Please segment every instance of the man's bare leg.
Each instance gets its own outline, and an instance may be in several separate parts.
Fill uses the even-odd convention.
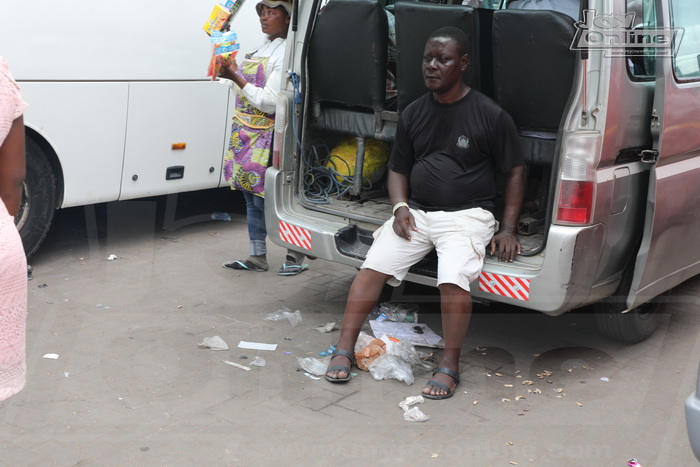
[[[441,314],[445,343],[445,347],[439,367],[446,367],[459,374],[459,363],[462,344],[467,332],[471,316],[472,306],[471,294],[455,284],[446,283],[439,286],[441,301]],[[443,373],[437,373],[431,378],[446,385],[453,391],[456,385],[452,377]],[[447,395],[447,391],[441,388],[428,385],[423,390],[423,394],[440,395]]]
[[[355,278],[351,286],[344,314],[339,341],[337,345],[337,349],[345,350],[354,354],[354,347],[362,326],[365,320],[378,301],[385,283],[391,276],[369,269],[361,269]],[[346,365],[350,367],[352,362],[345,356],[339,355],[333,358],[329,366],[338,365]],[[343,371],[333,370],[326,373],[328,377],[336,379],[344,379],[349,375]]]

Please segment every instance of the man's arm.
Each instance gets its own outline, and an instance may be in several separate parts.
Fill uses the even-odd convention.
[[[409,196],[409,174],[398,173],[390,169],[388,171],[388,189],[392,206],[396,206],[397,203],[407,203]],[[407,207],[404,206],[397,209],[394,214],[395,217],[393,225],[393,229],[397,235],[409,241],[411,240],[411,231],[417,231],[414,218]]]
[[[517,226],[520,213],[523,202],[526,182],[525,177],[525,165],[520,165],[510,169],[507,176],[507,180],[505,190],[505,208],[502,222],[499,230],[492,239],[490,245],[490,255],[493,255],[498,247],[498,260],[503,261],[512,262],[516,254],[521,254],[521,246],[517,237]]]

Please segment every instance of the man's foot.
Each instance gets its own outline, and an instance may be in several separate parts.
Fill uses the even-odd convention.
[[[329,364],[329,366],[325,375],[325,379],[333,383],[343,383],[349,381],[351,378],[350,369],[355,361],[354,354],[350,352],[339,349],[337,349],[334,353]]]
[[[460,378],[457,372],[446,367],[441,367],[436,369],[433,375],[433,379],[429,380],[426,386],[423,390],[422,394],[425,398],[434,399],[446,399],[452,397],[456,388],[460,382]]]

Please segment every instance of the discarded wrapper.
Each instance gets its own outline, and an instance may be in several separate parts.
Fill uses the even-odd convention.
[[[286,319],[288,319],[290,323],[293,327],[299,324],[302,320],[301,311],[297,310],[293,312],[287,307],[283,307],[283,308],[271,313],[265,317],[265,320],[269,320],[276,321]]]
[[[399,405],[404,411],[405,411],[409,410],[410,406],[424,403],[424,397],[419,395],[420,396],[410,396],[405,398]]]
[[[251,361],[251,365],[252,365],[260,367],[265,367],[266,365],[266,360],[261,357],[257,356]]]
[[[418,407],[414,407],[404,412],[404,420],[410,421],[423,422],[429,420],[430,416],[424,413]]]
[[[314,328],[316,330],[322,333],[327,333],[332,331],[337,328],[335,326],[336,322],[330,322],[325,325]]]
[[[408,408],[412,405],[419,404],[425,402],[423,396],[409,396],[404,399],[399,405],[404,411],[404,420],[409,421],[423,422],[429,420],[430,416],[424,413],[417,407]]]
[[[327,370],[328,366],[330,362],[330,358],[318,359],[312,357],[308,357],[304,358],[299,357],[297,359],[300,369],[301,367],[304,371],[316,376],[321,376],[325,374]]]
[[[209,337],[205,338],[202,342],[198,344],[200,348],[209,348],[216,351],[228,350],[229,348],[228,344],[219,336]]]
[[[226,360],[222,360],[223,363],[242,369],[246,371],[251,371],[252,369],[246,366],[239,364],[238,363]]]

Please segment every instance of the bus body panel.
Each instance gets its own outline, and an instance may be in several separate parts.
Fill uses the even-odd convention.
[[[124,167],[120,200],[214,187],[218,186],[221,180],[222,158],[226,143],[226,135],[229,124],[226,119],[229,94],[229,87],[217,83],[157,82],[138,82],[130,84]],[[172,145],[187,145],[184,149]]]
[[[34,0],[30,1],[4,1],[0,7],[0,43],[4,44],[2,54],[8,61],[16,80],[102,81],[126,80],[205,80],[211,49],[210,40],[202,28],[217,1],[195,1],[177,0],[164,3],[156,0],[122,0],[118,2],[97,2],[90,0]],[[240,54],[252,52],[264,39],[255,10],[255,1],[249,0],[243,4],[232,24],[241,46]]]
[[[65,189],[61,208],[115,200],[119,198],[127,119],[128,83],[109,83],[27,82],[21,84],[23,98],[30,104],[25,113],[25,124],[38,132],[52,146],[63,169]]]

